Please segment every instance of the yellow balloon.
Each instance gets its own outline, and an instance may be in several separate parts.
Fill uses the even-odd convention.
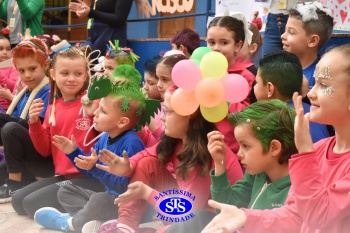
[[[224,101],[219,104],[213,107],[207,108],[209,107],[200,106],[200,110],[202,115],[207,121],[215,123],[220,121],[224,119],[227,116],[228,112],[228,105],[226,101]]]
[[[200,62],[200,68],[202,72],[204,78],[209,77],[213,77],[217,79],[220,79],[226,75],[228,67],[228,63],[226,57],[222,54],[218,52],[213,51],[205,54]]]

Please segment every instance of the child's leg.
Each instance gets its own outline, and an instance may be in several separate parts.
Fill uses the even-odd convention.
[[[65,185],[60,187],[58,191],[57,196],[58,200],[61,205],[66,211],[68,213],[72,216],[76,215],[77,212],[84,208],[84,207],[88,202],[90,198],[95,192],[88,189],[82,188],[82,187],[71,184],[72,185]]]
[[[177,187],[177,182],[164,165],[159,162],[157,158],[153,157],[147,157],[140,160],[137,165],[134,173],[131,179],[130,183],[137,181],[141,181],[147,185],[159,191],[164,191],[171,188]],[[137,199],[124,204],[119,207],[118,215],[118,223],[122,223],[127,225],[136,230],[137,229],[141,219],[147,209],[148,203],[146,200],[141,199]]]
[[[52,184],[46,186],[26,196],[23,200],[23,208],[25,212],[29,217],[33,218],[36,211],[41,208],[46,207],[51,207],[55,208],[61,212],[65,212],[65,211],[58,201],[57,194],[60,187],[64,185],[69,185],[73,184],[81,186],[84,188],[90,189],[97,192],[104,191],[104,187],[98,180],[85,177],[77,178],[69,180],[61,180]],[[46,180],[52,178],[47,178]]]
[[[54,167],[51,156],[47,157],[41,156],[35,149],[30,137],[28,130],[22,126],[14,122],[9,122],[2,128],[1,133],[4,145],[5,161],[6,161],[7,169],[10,174],[9,177],[10,179],[19,181],[22,180],[22,172],[25,166],[35,177],[50,177],[54,175]]]
[[[30,196],[40,190],[41,190],[46,187],[60,181],[65,180],[65,178],[61,176],[57,176],[55,177],[47,178],[33,183],[17,191],[13,196],[12,201],[12,205],[14,209],[18,214],[23,215],[27,215],[26,211],[24,207],[24,201],[26,197]],[[46,193],[47,195],[43,197],[38,197],[43,199],[40,200],[44,203],[43,204],[47,203],[47,199],[54,198],[50,193]],[[36,206],[36,203],[32,203],[33,206]],[[32,216],[29,217],[34,217],[35,210]]]
[[[116,197],[107,193],[103,192],[99,192],[92,195],[86,205],[79,211],[73,216],[72,223],[75,231],[81,232],[84,225],[89,221],[96,220],[104,222],[113,219],[117,218],[118,214],[118,206],[114,205],[114,200]]]

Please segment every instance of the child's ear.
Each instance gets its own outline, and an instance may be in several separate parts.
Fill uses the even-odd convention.
[[[179,47],[179,50],[186,54],[187,51],[188,53],[188,51],[187,47],[186,47],[181,44]]]
[[[309,37],[308,46],[311,47],[317,47],[319,43],[320,39],[320,37],[318,35],[314,34]]]
[[[274,139],[270,142],[270,146],[269,148],[270,152],[272,155],[273,156],[279,156],[282,150],[282,146],[281,142],[275,139]]]
[[[130,119],[127,117],[123,117],[119,120],[118,125],[119,128],[124,128],[126,126],[130,123]]]
[[[275,86],[270,82],[268,82],[266,86],[267,86],[267,90],[268,94],[267,92],[268,99],[269,99],[273,97],[275,93]]]
[[[248,46],[248,48],[250,55],[252,55],[257,51],[258,47],[257,43],[252,43],[252,44]]]
[[[55,79],[54,70],[52,69],[50,69],[49,72],[51,78],[55,81]]]
[[[243,42],[241,41],[237,42],[239,43],[235,43],[235,48],[234,51],[236,55],[239,51],[240,51],[243,46]]]

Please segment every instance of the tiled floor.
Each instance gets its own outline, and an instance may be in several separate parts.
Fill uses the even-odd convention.
[[[10,202],[6,204],[0,204],[0,233],[36,233],[41,232],[39,233],[44,233],[44,232],[39,225],[34,222],[35,221],[25,216],[21,216],[16,213],[13,209]],[[44,231],[46,232],[50,232],[52,233],[57,231]]]

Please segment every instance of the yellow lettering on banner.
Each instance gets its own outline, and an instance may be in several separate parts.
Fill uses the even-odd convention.
[[[149,0],[136,0],[136,6],[138,13],[138,18],[140,18],[140,13],[143,17],[150,18],[151,15],[156,15],[156,10],[159,12],[167,13],[167,12],[172,14],[176,12],[182,13],[183,12],[189,12],[192,8],[194,4],[194,0],[165,0],[165,5],[163,0],[151,0],[152,4],[153,5],[150,5]]]

